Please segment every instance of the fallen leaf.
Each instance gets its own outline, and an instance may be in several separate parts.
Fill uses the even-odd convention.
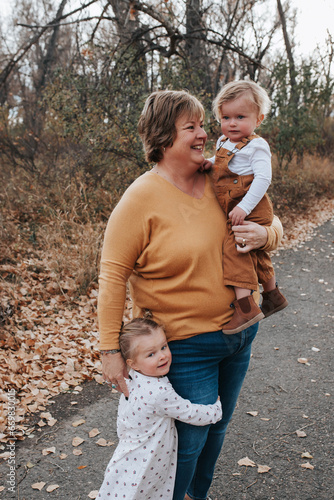
[[[100,446],[106,446],[108,445],[107,441],[103,438],[100,438],[97,442],[96,440],[96,444],[98,444]]]
[[[4,491],[5,489],[5,487],[4,486],[0,486],[0,492]]]
[[[260,473],[265,473],[269,472],[270,469],[271,471],[271,467],[264,465],[258,465],[258,466],[257,472]]]
[[[270,418],[263,418],[265,417],[259,419],[263,420],[261,421],[270,421]]]
[[[93,428],[89,433],[89,437],[91,438],[96,436],[101,433],[100,432],[97,428],[96,428]]]
[[[304,431],[298,430],[297,429],[296,433],[299,438],[303,438],[307,436],[307,435]]]
[[[48,423],[48,425],[52,427],[53,426],[54,426],[57,421],[57,419],[52,418],[50,419],[49,419],[47,423]]]
[[[80,470],[86,468],[87,466],[88,465],[83,465],[76,468]]]
[[[314,468],[315,467],[308,462],[307,462],[303,464],[301,464],[302,469],[303,468],[313,470]]]
[[[29,469],[34,467],[36,465],[34,464],[29,461],[28,461],[26,465],[27,469],[28,467]]]
[[[55,453],[56,449],[55,447],[49,447],[51,448],[46,448],[42,450],[42,454],[45,456],[51,453]]]
[[[301,457],[304,458],[312,459],[313,457],[309,452],[305,452],[301,454]]]
[[[306,358],[298,358],[298,359],[297,361],[302,364],[304,364],[308,363],[308,359]]]
[[[246,456],[245,458],[239,460],[238,463],[239,466],[246,466],[255,467],[256,465],[255,463]]]
[[[316,347],[312,347],[312,351],[317,352],[321,351],[320,350],[320,349]]]
[[[74,427],[77,427],[85,423],[86,421],[83,419],[79,419],[81,420],[78,420],[72,423],[73,428]]]
[[[40,483],[35,483],[30,486],[34,489],[36,489],[40,491],[42,490],[46,483],[44,482],[38,482]]]
[[[59,488],[59,485],[55,484],[53,485],[49,485],[46,489],[46,491],[50,493]]]
[[[96,498],[98,494],[98,490],[92,490],[88,495],[88,496],[90,499],[94,499]]]
[[[53,418],[50,412],[42,412],[40,415],[40,417],[45,419],[48,420]]]
[[[246,413],[252,416],[257,416],[258,415],[258,411],[249,411]]]
[[[80,437],[76,436],[77,437],[74,437],[72,441],[72,445],[76,447],[83,443],[84,441],[85,440]]]
[[[77,456],[82,455],[82,451],[79,449],[73,449],[73,455]]]
[[[65,460],[63,459],[67,458],[68,455],[64,453],[63,453],[58,457],[62,460]]]

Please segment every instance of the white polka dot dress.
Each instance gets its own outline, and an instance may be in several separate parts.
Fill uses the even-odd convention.
[[[182,398],[175,392],[167,377],[158,378],[145,376],[131,369],[130,373],[132,380],[128,381],[129,395],[128,401],[121,395],[118,409],[117,430],[119,443],[106,469],[103,483],[98,494],[97,499],[155,500],[159,499],[168,500],[172,499],[176,468],[177,452],[177,434],[174,419],[197,425],[207,425],[216,422],[221,419],[222,413],[220,402],[210,405],[198,405]]]

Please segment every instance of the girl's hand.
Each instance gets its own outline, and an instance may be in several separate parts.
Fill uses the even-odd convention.
[[[252,250],[257,249],[262,247],[266,244],[268,236],[267,235],[267,231],[265,227],[253,222],[249,221],[244,221],[242,225],[232,226],[232,231],[234,232],[235,240],[237,244],[237,251],[241,253],[246,253]]]
[[[102,354],[102,375],[104,379],[108,384],[112,384],[116,386],[116,390],[120,392],[124,393],[125,397],[129,397],[129,392],[124,378],[129,378],[126,364],[120,352],[113,354],[109,353],[107,354]]]
[[[233,209],[228,215],[232,222],[232,226],[235,226],[242,225],[247,214],[246,213],[244,210],[237,206],[233,208]]]

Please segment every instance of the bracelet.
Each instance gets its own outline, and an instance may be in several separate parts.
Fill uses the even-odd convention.
[[[104,354],[113,354],[121,352],[121,350],[119,349],[114,349],[110,350],[103,350],[99,352],[103,355]]]

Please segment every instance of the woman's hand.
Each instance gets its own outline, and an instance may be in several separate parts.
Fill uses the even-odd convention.
[[[253,222],[249,221],[244,221],[242,225],[232,226],[232,231],[234,232],[235,240],[237,244],[237,251],[241,253],[246,253],[252,250],[257,249],[262,247],[266,244],[268,236],[267,231],[265,227]]]
[[[109,353],[107,354],[102,354],[102,375],[104,379],[107,383],[115,385],[118,392],[123,392],[126,397],[130,396],[129,395],[128,389],[124,378],[129,378],[129,377],[125,361],[120,353],[113,354]]]

